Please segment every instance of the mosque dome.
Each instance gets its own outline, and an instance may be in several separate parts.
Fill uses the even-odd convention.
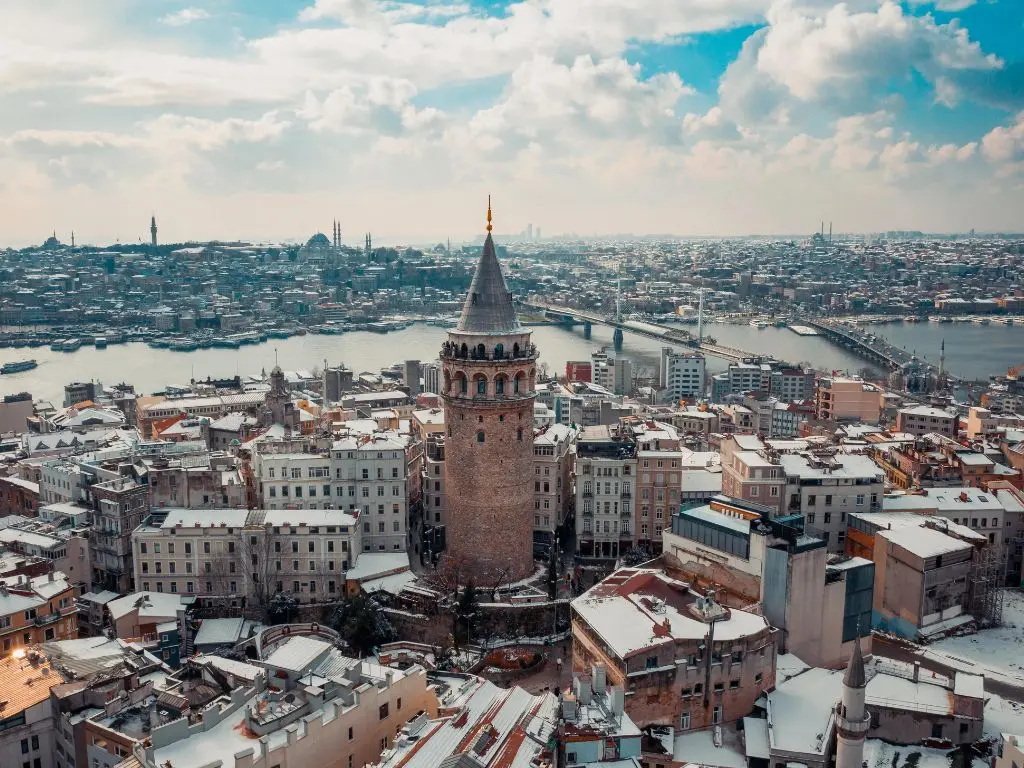
[[[306,244],[306,248],[327,248],[331,247],[331,243],[329,239],[325,234],[318,232],[309,239]]]

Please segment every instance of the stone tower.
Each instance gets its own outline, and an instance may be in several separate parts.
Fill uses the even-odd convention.
[[[497,258],[491,232],[491,212],[488,206],[486,239],[458,325],[451,331],[441,351],[446,429],[447,557],[464,582],[470,578],[481,588],[518,580],[533,572],[533,413],[537,352],[531,341],[531,332],[520,325]]]
[[[862,768],[865,737],[870,725],[870,714],[865,711],[865,701],[867,680],[858,632],[850,660],[843,679],[842,701],[837,705],[836,716],[837,741],[836,754],[836,768]]]

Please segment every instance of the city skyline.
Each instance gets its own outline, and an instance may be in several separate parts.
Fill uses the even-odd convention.
[[[228,0],[188,3],[119,0],[86,9],[71,1],[37,4],[16,0],[0,11],[0,204],[6,213],[0,239],[12,246],[37,244],[56,228],[59,239],[93,243],[149,241],[149,217],[156,212],[162,242],[217,239],[300,240],[340,217],[344,242],[357,246],[364,231],[381,232],[379,243],[474,239],[484,195],[495,193],[496,234],[506,237],[533,225],[554,234],[674,233],[680,237],[809,232],[820,219],[836,221],[836,232],[1016,230],[1024,210],[1024,64],[1014,46],[1024,15],[1012,2],[856,0],[845,4],[807,0],[684,0],[527,0],[499,3],[424,3],[374,0],[301,0],[271,4]]]

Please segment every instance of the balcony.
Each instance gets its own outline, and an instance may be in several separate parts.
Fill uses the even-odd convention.
[[[40,616],[38,615],[34,618],[33,622],[35,626],[44,626],[58,622],[64,617],[60,612]]]
[[[489,352],[485,351],[481,354],[477,348],[460,347],[452,342],[447,342],[442,345],[441,358],[452,360],[464,360],[476,362],[531,361],[537,359],[538,355],[537,347],[532,344],[528,344],[518,349],[507,349],[500,352],[493,351]]]
[[[625,490],[620,493],[620,497],[624,499],[628,499],[632,498],[632,494],[631,491]]]

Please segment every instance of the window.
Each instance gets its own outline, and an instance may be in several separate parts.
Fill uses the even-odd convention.
[[[682,713],[680,716],[680,730],[688,730],[690,727],[690,713]]]
[[[140,552],[144,554],[147,553],[147,546],[146,542],[142,542],[140,545]]]
[[[722,705],[716,705],[713,709],[713,724],[720,724],[722,721]]]
[[[379,706],[379,720],[387,719],[389,715],[389,706],[387,702]]]
[[[353,727],[350,726],[348,729],[348,739],[349,741],[353,740]],[[350,760],[351,762],[351,758],[350,756]]]
[[[483,431],[478,431],[477,434],[477,438],[476,438],[478,443],[484,443],[485,441],[485,435]]]

